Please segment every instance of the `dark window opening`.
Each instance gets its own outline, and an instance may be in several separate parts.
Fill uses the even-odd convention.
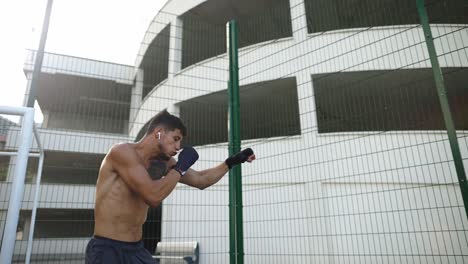
[[[418,130],[446,130],[437,93],[431,69],[408,69],[406,70],[355,72],[349,72],[313,75],[313,82],[317,111],[318,129],[319,133],[365,131]],[[443,73],[449,101],[456,128],[462,130],[468,130],[468,94],[468,68],[444,68]]]
[[[44,127],[51,128],[101,132],[122,134],[127,132],[131,94],[131,85],[116,82],[109,80],[61,74],[52,74],[42,73],[39,80],[38,89],[38,95],[37,99],[41,108],[44,113]]]
[[[419,24],[420,22],[416,5],[416,1],[399,0],[305,0],[308,32],[312,33],[343,29],[381,26],[396,25]],[[464,0],[444,0],[440,1],[426,1],[428,14],[431,22],[444,23],[460,23],[464,24],[468,23],[468,12],[466,12],[468,5]]]
[[[34,238],[67,238],[92,237],[94,230],[94,209],[40,209],[37,210]]]
[[[143,240],[145,248],[151,253],[154,253],[158,242],[161,241],[161,221],[162,207],[160,206],[156,208],[149,208],[146,221],[143,226]]]
[[[240,48],[266,41],[292,36],[292,32],[289,1],[285,0],[278,0],[272,1],[264,0],[252,2],[245,0],[232,1],[226,0],[211,0],[203,3],[192,9],[181,16],[183,20],[182,59],[182,68],[185,68],[198,62],[221,54],[226,53],[226,23],[234,18],[239,24],[239,46]]]
[[[4,182],[7,181],[8,175],[10,173],[10,177],[9,182],[11,182],[14,176],[14,168],[15,164],[10,164],[10,157],[8,156],[0,156],[0,182]],[[36,178],[38,170],[38,161],[39,159],[35,157],[29,157],[28,159],[25,178],[25,183],[35,183]]]
[[[6,156],[0,156],[0,182],[2,182],[6,181],[9,169],[9,167],[10,157]]]
[[[251,84],[240,87],[240,102],[241,136],[243,140],[250,139],[297,135],[300,134],[300,126],[299,111],[295,78],[282,79]],[[203,145],[223,142],[227,142],[228,132],[227,133],[228,115],[228,98],[226,90],[185,101],[180,104],[180,116],[187,127],[188,133],[187,137],[184,139],[184,143],[192,145]]]
[[[45,156],[42,177],[42,183],[69,184],[78,184],[95,185],[96,183],[100,166],[105,154],[76,153],[62,152],[54,152],[48,151]]]
[[[142,98],[145,98],[152,90],[156,86],[164,80],[168,78],[169,49],[170,29],[170,25],[167,25],[152,41],[149,45],[144,56],[140,65],[140,68],[143,69],[143,89]]]

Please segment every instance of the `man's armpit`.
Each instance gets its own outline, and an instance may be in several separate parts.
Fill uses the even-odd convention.
[[[152,180],[156,180],[160,179],[167,174],[168,170],[167,167],[166,162],[160,161],[152,161],[149,168],[148,167],[147,171],[150,176]]]

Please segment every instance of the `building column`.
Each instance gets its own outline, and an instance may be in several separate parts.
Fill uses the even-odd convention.
[[[167,108],[167,111],[171,114],[175,116],[180,117],[180,106],[173,104],[171,105]]]
[[[307,23],[306,11],[304,1],[302,0],[290,0],[289,3],[290,3],[291,21],[293,33],[294,40],[297,41],[302,41],[306,39],[308,34]]]
[[[136,73],[136,79],[135,84],[132,88],[131,99],[130,104],[129,125],[129,129],[134,126],[136,116],[138,112],[141,107],[144,81],[144,70],[139,68]]]
[[[27,107],[27,103],[29,98],[31,86],[32,80],[32,72],[27,72],[25,73],[27,81],[26,86],[25,92],[23,100],[23,106],[26,107]]]
[[[301,129],[301,133],[304,133],[308,131],[317,129],[317,121],[315,99],[312,78],[311,74],[306,71],[302,71],[296,75],[297,90],[300,119]]]
[[[29,211],[31,214],[27,215],[25,213],[24,220],[23,232],[23,236],[22,240],[28,240],[30,231],[31,219],[32,216],[32,211]]]
[[[43,116],[43,120],[41,126],[42,128],[46,128],[48,127],[49,119],[49,111],[42,111]]]
[[[183,22],[181,18],[175,17],[171,23],[170,28],[169,52],[168,73],[168,78],[171,78],[182,69],[182,42]]]

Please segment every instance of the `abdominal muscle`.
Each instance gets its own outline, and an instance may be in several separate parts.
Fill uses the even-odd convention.
[[[139,195],[130,190],[129,188],[117,173],[113,172],[106,173],[104,164],[100,171],[96,189],[95,220],[95,235],[128,242],[134,242],[142,239],[142,226],[146,220],[148,210],[148,206]]]

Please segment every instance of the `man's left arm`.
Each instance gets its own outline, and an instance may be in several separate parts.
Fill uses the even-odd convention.
[[[228,172],[230,168],[244,162],[251,162],[255,159],[255,155],[251,148],[247,148],[234,155],[230,157],[224,162],[214,167],[201,171],[197,171],[193,169],[189,169],[183,177],[178,181],[180,182],[199,189],[204,189],[216,183]]]

